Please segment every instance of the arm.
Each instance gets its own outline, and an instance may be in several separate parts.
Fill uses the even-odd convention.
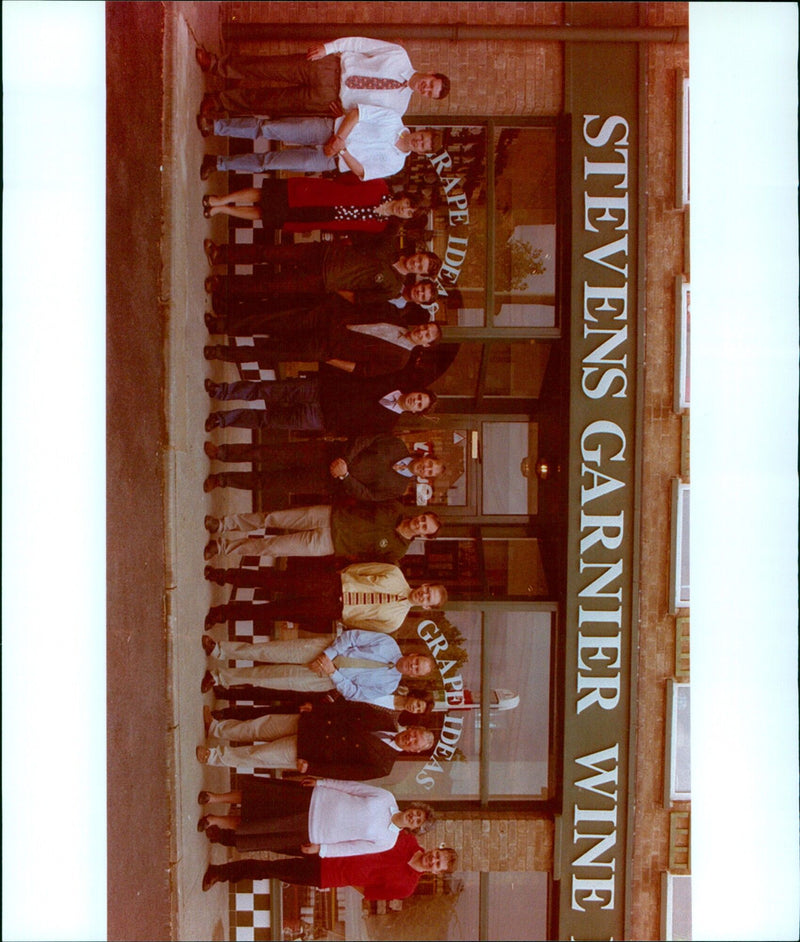
[[[339,124],[334,133],[323,146],[323,151],[326,157],[334,157],[340,154],[346,147],[347,139],[353,129],[358,123],[360,119],[360,113],[358,108],[352,108],[344,117]]]
[[[344,52],[358,52],[366,54],[373,54],[381,52],[390,52],[403,48],[397,44],[364,37],[341,37],[321,45],[325,55]],[[312,49],[321,47],[311,47]]]
[[[353,373],[356,369],[357,364],[353,361],[348,361],[340,359],[330,359],[325,361],[329,365],[349,373]]]

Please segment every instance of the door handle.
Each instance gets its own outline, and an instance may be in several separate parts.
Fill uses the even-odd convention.
[[[473,460],[481,461],[480,446],[479,434],[478,431],[471,431],[470,435],[471,451],[471,456]]]

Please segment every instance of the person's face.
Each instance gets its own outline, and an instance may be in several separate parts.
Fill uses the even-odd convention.
[[[427,609],[440,606],[441,600],[441,594],[437,586],[432,586],[428,584],[423,584],[411,590],[409,597],[413,604],[422,606]]]
[[[409,198],[406,197],[393,200],[392,210],[392,214],[400,218],[409,219],[414,215],[414,209]]]
[[[427,409],[430,405],[430,397],[427,393],[421,392],[410,392],[401,395],[399,402],[403,410],[412,413],[420,413]]]
[[[419,94],[429,98],[438,99],[441,93],[442,85],[442,80],[431,73],[420,74],[417,80],[414,91],[415,89]]]
[[[404,752],[418,753],[432,748],[434,744],[433,732],[419,727],[409,727],[396,735],[395,741]]]
[[[410,468],[413,474],[422,479],[433,479],[443,472],[443,463],[438,459],[430,457],[420,457],[412,460],[410,464]]]
[[[443,872],[447,870],[449,863],[449,855],[439,849],[424,852],[420,862],[425,871],[434,873]]]
[[[418,678],[426,676],[431,673],[431,662],[429,658],[423,655],[415,654],[402,656],[398,661],[398,666],[402,674],[407,677]]]
[[[425,713],[428,705],[424,699],[411,696],[407,696],[405,703],[404,710],[409,713],[416,715],[421,715]]]
[[[410,150],[419,154],[425,154],[433,151],[433,136],[431,131],[428,130],[410,131],[409,140]]]
[[[434,298],[434,287],[431,283],[425,282],[419,282],[412,285],[408,292],[410,300],[418,304],[430,304]]]
[[[409,332],[410,337],[415,344],[424,347],[428,347],[439,339],[440,335],[440,330],[437,324],[429,323],[414,326]]]
[[[408,522],[409,528],[415,536],[426,536],[433,535],[438,531],[439,527],[437,520],[432,514],[426,513],[409,518]]]
[[[406,257],[406,267],[409,273],[420,275],[428,275],[430,264],[430,259],[427,255],[420,253],[416,253]]]
[[[422,809],[416,808],[409,808],[401,814],[401,826],[415,831],[424,825],[427,819],[427,815]]]

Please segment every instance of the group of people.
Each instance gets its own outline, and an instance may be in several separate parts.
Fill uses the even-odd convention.
[[[205,453],[215,463],[255,463],[251,471],[215,471],[205,479],[204,490],[228,487],[258,490],[276,497],[308,492],[327,497],[328,503],[206,517],[205,577],[214,584],[260,588],[268,601],[234,601],[210,607],[201,644],[210,661],[200,689],[224,701],[251,700],[256,706],[203,707],[207,742],[197,747],[197,760],[241,772],[240,787],[225,793],[200,792],[198,803],[228,805],[226,814],[203,814],[197,826],[210,840],[243,850],[272,850],[285,857],[269,861],[246,859],[207,867],[203,890],[225,880],[274,878],[317,887],[356,885],[368,899],[406,898],[424,874],[454,870],[458,858],[451,847],[425,851],[415,838],[434,825],[432,808],[416,801],[401,810],[391,791],[366,782],[389,775],[399,756],[431,752],[437,740],[426,722],[435,702],[424,681],[437,667],[430,654],[404,653],[393,636],[412,608],[439,609],[447,603],[447,589],[437,584],[410,585],[397,564],[414,539],[436,536],[442,521],[433,511],[406,513],[400,499],[414,482],[430,482],[447,470],[437,455],[415,453],[392,431],[403,414],[426,414],[437,401],[433,391],[398,381],[416,353],[440,341],[441,330],[422,306],[433,301],[440,260],[433,252],[402,248],[396,221],[412,219],[416,210],[406,194],[392,192],[384,179],[401,169],[408,153],[431,153],[440,145],[434,132],[408,130],[401,121],[413,94],[443,99],[450,87],[446,75],[417,72],[400,45],[353,37],[311,47],[306,56],[220,57],[199,46],[195,58],[205,74],[226,79],[227,88],[204,95],[197,121],[201,134],[276,141],[298,146],[228,157],[206,155],[200,172],[204,181],[217,171],[340,171],[339,179],[296,177],[203,198],[203,214],[261,221],[265,229],[282,231],[281,244],[219,245],[207,238],[204,248],[211,267],[253,264],[254,275],[210,274],[205,283],[214,310],[205,316],[209,333],[252,339],[247,345],[209,344],[205,359],[277,367],[281,361],[314,361],[319,369],[308,377],[269,381],[205,382],[212,400],[260,400],[265,408],[210,412],[205,431],[234,427],[324,433],[340,441],[316,439],[279,446],[205,442]],[[290,620],[303,630],[304,637],[251,644],[214,637],[216,624],[246,618],[267,637],[275,620]],[[217,558],[246,556],[338,558],[337,569],[223,568]],[[318,229],[334,232],[333,241],[292,243],[291,233]],[[260,767],[284,770],[282,780],[252,775]],[[254,667],[230,668],[230,660],[254,661]]]

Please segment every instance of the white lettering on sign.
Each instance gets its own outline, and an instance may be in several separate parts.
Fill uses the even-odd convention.
[[[575,782],[576,786],[587,792],[586,807],[576,803],[573,807],[573,844],[578,854],[571,862],[571,909],[585,912],[594,909],[610,909],[614,908],[615,892],[617,833],[617,797],[619,744],[591,754],[575,758],[576,763],[596,773]]]
[[[447,201],[449,226],[469,226],[469,216],[468,199],[463,190],[462,178],[445,174],[452,169],[452,160],[446,150],[429,158],[429,159],[440,180]],[[463,235],[456,236],[452,232],[448,232],[448,244],[438,277],[454,285],[460,276],[461,268],[466,257],[468,244],[468,231],[466,228]]]
[[[463,687],[463,678],[456,671],[457,661],[438,656],[445,655],[449,647],[447,640],[433,620],[427,619],[419,622],[417,629],[418,636],[425,642],[439,669],[445,690],[445,699],[448,705],[454,707],[464,703]],[[430,759],[416,777],[417,784],[429,790],[437,783],[432,774],[441,774],[444,770],[439,760],[449,761],[454,755],[463,730],[463,716],[455,716],[448,714],[445,718],[438,742]]]

